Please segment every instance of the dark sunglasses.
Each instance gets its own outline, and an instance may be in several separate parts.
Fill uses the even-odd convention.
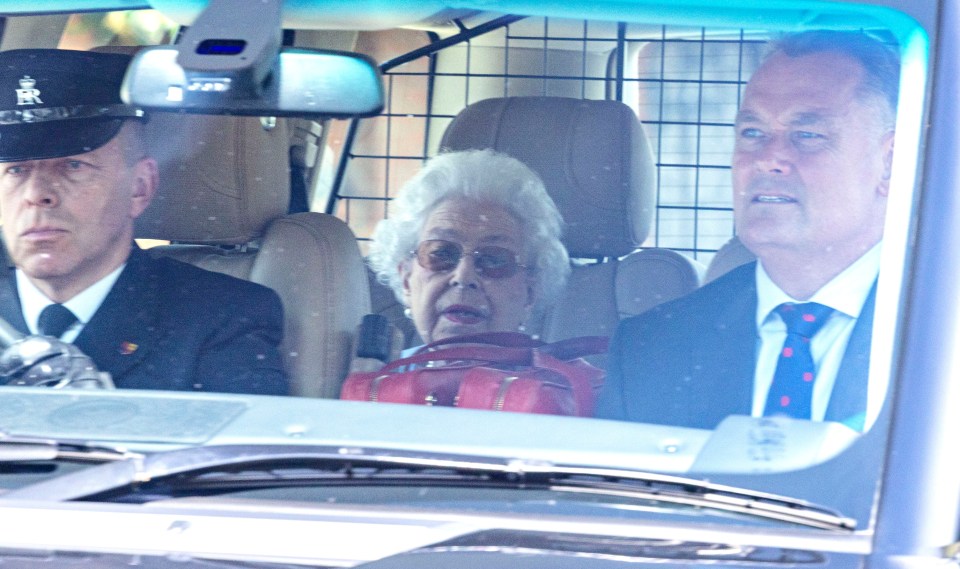
[[[513,251],[503,247],[492,245],[482,245],[470,253],[473,259],[476,272],[482,277],[495,279],[508,278],[514,276],[520,268],[527,268],[518,262],[519,256]],[[464,249],[460,244],[446,240],[433,239],[422,241],[412,253],[416,258],[421,267],[434,272],[443,272],[450,271],[456,268],[464,255]]]

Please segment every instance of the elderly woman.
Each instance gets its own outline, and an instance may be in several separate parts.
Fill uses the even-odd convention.
[[[389,284],[406,307],[423,341],[430,342],[459,335],[491,331],[522,331],[534,307],[552,302],[562,288],[570,271],[568,255],[560,240],[562,218],[536,174],[516,159],[488,150],[473,150],[440,155],[428,161],[423,169],[405,185],[390,207],[390,217],[379,224],[374,234],[369,260],[381,281]]]

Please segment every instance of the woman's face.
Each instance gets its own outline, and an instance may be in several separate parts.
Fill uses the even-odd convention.
[[[407,259],[399,268],[403,282],[405,298],[420,336],[427,342],[459,335],[491,331],[516,331],[527,317],[534,302],[531,276],[527,269],[518,266],[514,272],[509,269],[517,254],[516,263],[526,264],[527,260],[521,254],[524,249],[518,221],[500,205],[457,199],[440,202],[429,215],[419,237],[418,244],[428,264],[433,263],[434,269],[424,267],[415,256]],[[512,254],[505,256],[505,249]]]

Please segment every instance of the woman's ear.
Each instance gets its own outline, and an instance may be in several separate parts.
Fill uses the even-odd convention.
[[[410,303],[410,274],[411,274],[409,261],[401,261],[397,266],[397,270],[401,280],[403,292],[403,303],[409,307]]]

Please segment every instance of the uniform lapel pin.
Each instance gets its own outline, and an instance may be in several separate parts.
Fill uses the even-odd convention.
[[[123,341],[120,346],[120,350],[119,350],[122,355],[129,355],[135,352],[138,349],[139,345],[128,341]]]

